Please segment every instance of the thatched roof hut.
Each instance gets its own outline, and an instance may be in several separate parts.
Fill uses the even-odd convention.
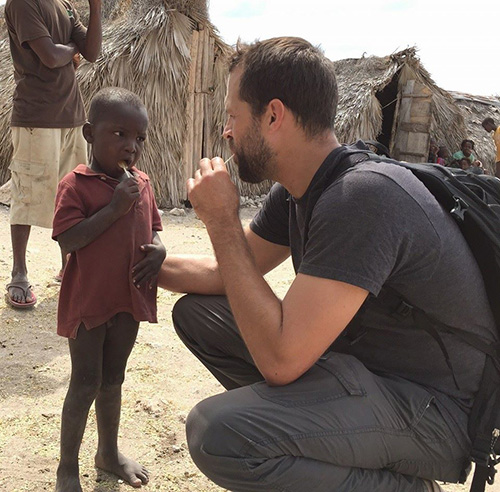
[[[130,0],[104,0],[105,25],[102,55],[95,64],[83,62],[77,74],[86,104],[101,87],[115,85],[125,87],[139,94],[145,102],[150,116],[150,128],[147,146],[140,165],[151,177],[160,206],[177,206],[185,199],[185,180],[192,175],[199,159],[205,156],[220,155],[227,159],[229,152],[221,137],[224,120],[224,102],[227,75],[226,59],[232,48],[224,44],[208,19],[206,0],[134,0],[133,9]],[[368,57],[335,61],[340,96],[336,127],[337,134],[341,142],[353,142],[359,138],[377,140],[387,147],[395,158],[417,162],[426,162],[430,137],[454,150],[467,135],[462,113],[449,93],[436,86],[416,55],[416,48],[411,48],[385,57]],[[11,98],[14,86],[8,41],[4,39],[0,43],[0,184],[7,180],[11,151],[9,125]],[[269,181],[256,186],[240,183],[233,165],[230,170],[243,195],[261,194],[269,190]],[[84,20],[88,7],[87,0],[76,0],[76,4]]]
[[[492,137],[483,128],[481,124],[486,117],[490,117],[494,119],[497,124],[500,124],[500,97],[490,96],[492,97],[478,96],[456,92],[451,92],[451,94],[460,108],[464,118],[467,132],[465,137],[474,141],[476,154],[486,167],[488,167],[493,172],[496,154],[496,149]]]
[[[436,86],[417,56],[415,48],[410,48],[384,57],[363,57],[359,59],[346,59],[335,62],[340,97],[336,128],[337,134],[341,141],[350,142],[360,139],[377,140],[388,148],[393,156],[398,159],[416,162],[427,162],[429,143],[431,137],[453,150],[466,134],[463,117],[450,94]]]
[[[77,74],[84,100],[87,105],[96,91],[107,86],[120,86],[136,92],[146,104],[150,120],[147,144],[139,167],[150,175],[160,206],[178,206],[185,198],[185,180],[192,175],[200,157],[218,155],[229,158],[229,152],[221,136],[225,119],[224,102],[227,75],[226,61],[231,49],[223,43],[208,18],[206,0],[134,0],[133,8],[129,0],[108,0],[104,5],[103,52],[95,64],[82,62]],[[14,87],[8,41],[0,41],[0,184],[9,178],[8,168],[11,152],[8,131],[12,91]],[[252,186],[238,182],[242,194],[259,194],[267,189],[269,185]],[[86,6],[82,0],[77,0],[77,7],[84,19],[86,15]],[[231,174],[235,176],[235,168],[230,168]]]

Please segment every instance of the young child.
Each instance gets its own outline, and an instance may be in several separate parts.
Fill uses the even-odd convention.
[[[56,492],[81,492],[79,477],[78,456],[90,407],[94,400],[98,427],[98,446],[95,462],[97,467],[117,475],[137,488],[149,481],[147,469],[118,452],[117,439],[121,406],[121,391],[127,360],[135,342],[140,321],[156,322],[156,277],[167,253],[156,231],[161,230],[161,222],[148,176],[134,167],[141,155],[146,137],[148,118],[146,110],[138,96],[122,88],[106,88],[97,93],[91,103],[88,122],[83,127],[84,137],[92,146],[91,166],[80,165],[59,183],[52,235],[64,250],[71,253],[62,279],[58,312],[58,335],[68,337],[72,367],[71,378],[62,413],[61,438],[61,458],[57,473]]]
[[[465,157],[463,157],[458,161],[459,167],[463,170],[469,170],[472,165],[472,164],[469,158]]]

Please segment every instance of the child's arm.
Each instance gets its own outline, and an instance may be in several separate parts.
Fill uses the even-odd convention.
[[[132,269],[133,281],[138,289],[143,282],[153,279],[156,279],[160,270],[162,264],[166,256],[166,249],[156,231],[153,231],[152,243],[143,245],[139,248],[147,255],[143,259],[136,264]]]
[[[139,196],[139,187],[136,179],[132,177],[119,184],[115,189],[111,202],[106,206],[90,217],[82,220],[72,227],[57,236],[57,240],[61,248],[66,252],[70,253],[86,246],[92,242],[105,231],[118,219],[129,211]]]

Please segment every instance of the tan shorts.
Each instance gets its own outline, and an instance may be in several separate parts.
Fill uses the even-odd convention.
[[[51,128],[34,128],[12,127],[13,154],[11,163],[9,168],[12,176],[11,191],[10,224],[15,225],[32,225],[48,228],[52,228],[55,198],[59,181],[79,164],[87,162],[87,144],[83,136],[82,127],[65,129]]]

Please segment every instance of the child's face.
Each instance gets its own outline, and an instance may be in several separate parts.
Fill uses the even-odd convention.
[[[117,179],[122,178],[125,171],[120,167],[120,163],[125,162],[128,169],[140,159],[146,137],[148,122],[147,114],[144,108],[138,108],[125,104],[116,104],[105,115],[101,115],[97,121],[90,125],[84,133],[87,139],[92,145],[92,157],[91,168],[95,171],[104,173]]]
[[[465,170],[469,169],[469,168],[471,164],[469,159],[463,159],[460,161],[460,165],[461,169]]]
[[[468,157],[471,155],[473,149],[472,148],[472,144],[469,142],[464,142],[461,149],[464,155]]]

